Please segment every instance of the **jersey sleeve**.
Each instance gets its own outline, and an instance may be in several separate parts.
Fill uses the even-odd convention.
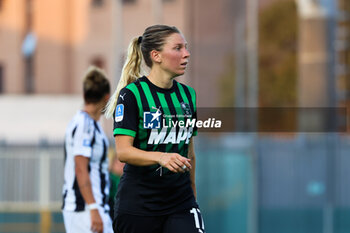
[[[113,135],[126,135],[130,136],[135,137],[137,132],[138,126],[138,116],[139,112],[137,102],[133,92],[126,88],[123,88],[120,92],[118,98],[117,105],[113,115],[114,125]]]
[[[87,118],[88,117],[81,116],[81,117],[78,122],[75,134],[73,140],[73,154],[74,156],[81,155],[90,158],[92,154],[92,149],[94,138],[94,130],[93,121]]]

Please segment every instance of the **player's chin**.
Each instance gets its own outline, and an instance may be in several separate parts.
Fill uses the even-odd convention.
[[[176,72],[176,76],[180,76],[185,74],[185,69],[178,69]]]

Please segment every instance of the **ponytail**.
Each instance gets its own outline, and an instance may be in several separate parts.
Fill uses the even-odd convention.
[[[113,116],[114,111],[116,107],[119,94],[120,90],[129,84],[137,80],[143,72],[141,65],[142,61],[142,53],[141,51],[138,37],[136,37],[129,43],[127,58],[124,64],[121,75],[117,87],[115,91],[109,100],[106,106],[106,109],[105,114],[106,118],[112,118]]]
[[[145,29],[145,30],[142,36],[134,38],[129,45],[127,58],[123,67],[120,79],[115,92],[114,93],[107,104],[105,110],[105,115],[108,119],[112,117],[116,106],[120,90],[129,84],[137,80],[141,76],[146,74],[147,70],[144,70],[144,64],[150,68],[151,68],[153,64],[150,54],[151,50],[162,51],[163,46],[167,37],[174,33],[181,33],[176,27],[172,27],[165,25],[154,25]]]

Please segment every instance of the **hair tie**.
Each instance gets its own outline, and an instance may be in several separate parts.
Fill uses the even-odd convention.
[[[142,36],[139,36],[138,39],[138,44],[141,44],[142,40]]]

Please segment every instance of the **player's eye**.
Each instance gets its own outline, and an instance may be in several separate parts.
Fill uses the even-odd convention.
[[[181,45],[177,45],[175,48],[175,50],[180,51],[182,47]]]

